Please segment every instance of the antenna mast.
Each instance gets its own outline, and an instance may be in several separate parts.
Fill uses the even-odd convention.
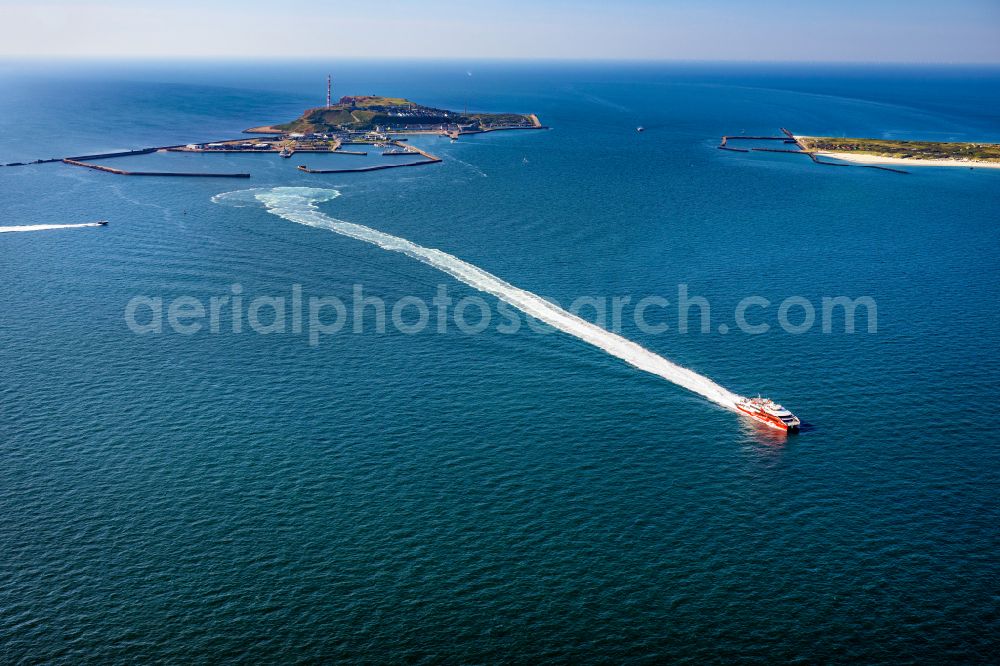
[[[327,108],[331,108],[332,104],[331,103],[331,76],[328,74],[327,86],[326,105]]]

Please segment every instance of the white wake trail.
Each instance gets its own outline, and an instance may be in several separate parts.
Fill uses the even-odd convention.
[[[440,270],[475,289],[492,295],[531,316],[580,339],[640,369],[658,376],[698,394],[729,409],[735,409],[734,404],[739,397],[710,379],[672,362],[619,335],[606,330],[567,311],[533,293],[521,289],[465,261],[439,250],[418,245],[410,241],[361,225],[331,218],[320,211],[315,204],[340,196],[336,190],[298,187],[280,187],[267,190],[247,190],[217,195],[213,201],[237,206],[251,204],[253,199],[263,204],[270,213],[296,223],[325,229],[375,245],[386,250],[402,253]]]
[[[71,224],[51,225],[32,225],[10,226],[0,226],[0,233],[13,232],[42,231],[46,230],[63,229],[91,227],[103,226],[100,223],[94,222],[92,223]]]

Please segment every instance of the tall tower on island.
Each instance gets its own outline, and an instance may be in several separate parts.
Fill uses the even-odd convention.
[[[326,108],[331,108],[332,104],[331,92],[332,88],[331,89],[332,81],[331,77],[328,73],[327,85]]]

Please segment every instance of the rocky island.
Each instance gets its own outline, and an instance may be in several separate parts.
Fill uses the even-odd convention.
[[[368,156],[367,150],[345,149],[373,145],[386,158],[410,158],[405,161],[394,159],[366,166],[314,169],[302,164],[296,168],[307,173],[341,173],[374,171],[439,163],[442,159],[417,146],[411,145],[400,134],[435,134],[448,136],[454,141],[461,135],[506,130],[546,129],[535,114],[459,112],[422,105],[403,98],[376,96],[345,96],[332,104],[328,79],[327,106],[308,109],[298,118],[290,122],[247,129],[244,133],[267,135],[179,145],[161,146],[89,155],[34,160],[32,164],[58,162],[124,176],[171,176],[249,178],[249,172],[227,173],[144,171],[131,171],[93,163],[93,161],[163,152],[200,153],[272,153],[288,159],[295,154],[335,153],[339,155]],[[23,166],[20,161],[1,166]]]
[[[367,96],[344,96],[335,104],[306,110],[298,119],[287,123],[247,129],[247,133],[286,134],[326,134],[348,132],[412,133],[416,132],[427,133],[462,134],[507,129],[540,129],[542,125],[535,114],[499,113],[477,113],[459,112],[421,105],[406,99],[371,95]]]

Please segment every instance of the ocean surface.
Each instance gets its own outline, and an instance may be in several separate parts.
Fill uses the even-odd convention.
[[[0,662],[305,661],[440,663],[545,662],[986,662],[1000,650],[1000,315],[1000,170],[924,167],[905,174],[814,165],[798,155],[717,151],[720,135],[800,134],[1000,142],[1000,70],[986,68],[379,62],[74,63],[0,62],[0,163],[231,138],[247,127],[287,120],[323,102],[328,70],[337,95],[378,93],[451,109],[537,113],[550,130],[410,138],[444,162],[410,169],[319,176],[294,169],[378,164],[382,156],[154,155],[108,160],[113,167],[252,173],[251,179],[123,177],[60,164],[0,167],[0,226],[111,224],[0,234]],[[333,297],[350,306],[357,289],[388,304],[427,302],[432,319],[423,330],[379,327],[373,311],[310,344],[308,314],[301,331],[235,332],[228,309],[217,327],[183,335],[166,324],[169,302],[242,297]],[[616,332],[643,352],[567,320],[535,295],[567,309],[577,298],[666,298],[646,316],[670,328],[653,332],[626,309]],[[802,433],[786,437],[741,418],[673,371],[674,363],[735,394],[773,396],[805,421]],[[443,288],[454,302],[480,296],[493,315],[478,334],[438,320],[432,300]],[[822,331],[822,298],[869,297],[878,305],[874,332],[860,307],[855,332],[845,333],[842,312]],[[127,305],[138,297],[163,301],[163,331],[137,335],[127,323]],[[528,303],[554,330],[524,316],[517,331],[500,330],[507,302]],[[682,334],[678,286],[711,304],[704,333],[696,306]],[[783,330],[777,310],[791,296],[794,325],[813,307],[816,323],[800,334]],[[771,303],[747,309],[747,320],[771,325],[763,335],[742,331],[734,312],[751,295]]]

